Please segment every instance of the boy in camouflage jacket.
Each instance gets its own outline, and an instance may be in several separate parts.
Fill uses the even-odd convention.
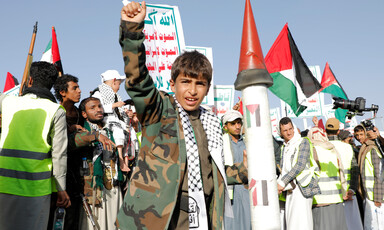
[[[134,102],[139,120],[142,125],[142,138],[141,147],[136,166],[132,174],[123,205],[118,214],[118,225],[120,229],[189,229],[190,216],[188,216],[188,207],[191,203],[188,199],[188,183],[187,148],[180,110],[185,110],[188,114],[198,147],[200,159],[200,167],[203,184],[207,215],[208,229],[222,229],[226,197],[226,182],[247,183],[247,172],[245,163],[238,163],[224,169],[223,159],[215,157],[208,149],[210,141],[216,141],[222,144],[221,137],[217,140],[210,140],[204,128],[200,119],[201,113],[208,113],[200,105],[209,88],[212,74],[212,69],[208,60],[202,55],[196,52],[185,53],[176,59],[172,67],[170,84],[175,97],[156,89],[145,65],[145,48],[143,42],[145,38],[143,31],[146,11],[145,2],[140,3],[132,2],[122,8],[121,15],[122,19],[120,27],[120,44],[122,48],[125,66],[126,79],[125,86],[128,93]]]

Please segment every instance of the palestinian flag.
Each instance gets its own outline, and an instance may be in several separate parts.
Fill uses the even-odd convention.
[[[7,75],[4,88],[3,93],[4,93],[13,88],[17,85],[19,85],[19,82],[18,81],[11,73],[7,72]]]
[[[307,108],[303,104],[306,98],[310,97],[320,89],[321,85],[313,75],[304,61],[294,41],[287,24],[286,24],[282,30],[274,43],[265,58],[265,63],[269,72],[273,79],[274,83],[269,89],[278,97],[289,105],[295,114],[297,117]]]
[[[321,87],[320,92],[327,93],[332,95],[343,99],[348,100],[348,98],[345,92],[337,80],[330,67],[327,61],[323,74],[321,83],[322,89]],[[340,122],[345,123],[345,118],[348,111],[348,110],[343,109],[339,108],[335,110],[335,116]]]
[[[54,64],[59,72],[62,74],[64,73],[63,70],[62,66],[61,61],[57,40],[55,29],[56,28],[52,27],[52,38],[48,44],[42,56],[41,61],[45,61]]]

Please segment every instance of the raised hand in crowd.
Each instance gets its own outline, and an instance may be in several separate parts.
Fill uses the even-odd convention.
[[[145,1],[140,2],[142,3],[135,2],[131,2],[122,8],[121,13],[121,19],[125,21],[135,22],[139,23],[143,21],[145,19],[146,11],[146,5]]]
[[[240,111],[240,109],[241,97],[240,100],[233,106],[233,110]]]
[[[318,127],[319,121],[317,117],[315,115],[312,119],[312,121],[315,127]]]

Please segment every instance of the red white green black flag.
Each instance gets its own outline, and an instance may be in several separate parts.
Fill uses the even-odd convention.
[[[297,117],[306,109],[306,106],[302,105],[306,98],[310,97],[319,90],[321,86],[308,67],[302,57],[294,41],[287,24],[286,24],[275,41],[265,58],[265,63],[269,72],[273,79],[274,83],[269,89],[278,97],[289,105]]]
[[[55,29],[56,28],[52,27],[52,37],[45,50],[42,56],[41,61],[45,61],[54,64],[56,68],[59,72],[64,73],[63,71],[63,67],[62,67],[60,55],[58,46],[56,34]]]
[[[321,83],[322,89],[321,87],[320,92],[327,93],[332,95],[343,99],[348,100],[348,98],[345,92],[337,80],[330,67],[327,61],[323,74]],[[335,112],[335,116],[340,122],[345,123],[345,118],[348,110],[338,108]]]

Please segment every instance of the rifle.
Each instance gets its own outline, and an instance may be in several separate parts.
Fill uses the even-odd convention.
[[[38,23],[37,20],[34,26],[32,37],[29,50],[25,67],[21,84],[20,85],[19,96],[23,94],[22,93],[29,79],[29,72],[30,66],[32,62],[33,56],[33,51],[36,37],[37,31],[37,25]]]
[[[95,222],[95,220],[94,217],[92,213],[92,211],[84,195],[83,194],[79,194],[81,195],[83,207],[85,211],[87,216],[91,222],[92,225],[94,230],[100,230],[100,227],[96,220]]]

